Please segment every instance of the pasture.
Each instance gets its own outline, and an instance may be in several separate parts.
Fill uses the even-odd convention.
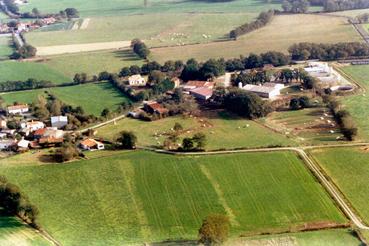
[[[91,76],[96,75],[103,71],[118,73],[123,67],[133,65],[137,65],[141,66],[143,64],[143,60],[137,57],[134,53],[129,50],[116,50],[114,51],[84,52],[84,53],[73,54],[69,54],[54,56],[49,57],[40,63],[54,70],[58,71],[68,77],[72,78],[77,73],[85,73]]]
[[[369,209],[368,205],[369,193],[369,186],[368,182],[369,176],[369,167],[368,158],[369,156],[368,147],[363,147],[359,148],[343,148],[316,150],[310,152],[320,165],[338,187],[353,206],[363,220],[368,224],[369,222]]]
[[[203,218],[210,213],[227,213],[232,222],[231,231],[232,237],[244,233],[252,233],[264,231],[285,230],[307,224],[324,223],[344,223],[346,220],[297,156],[291,152],[241,154],[195,157],[177,157],[139,151],[134,152],[119,153],[114,156],[74,162],[69,164],[17,167],[0,167],[0,171],[27,193],[30,199],[40,210],[40,223],[46,230],[64,245],[99,245],[103,244],[115,245],[159,241],[170,239],[196,239],[198,229]]]
[[[99,0],[89,0],[88,2],[79,0],[64,0],[60,1],[40,0],[32,0],[26,5],[21,6],[21,11],[30,11],[36,7],[42,12],[47,13],[54,12],[58,12],[68,7],[73,7],[80,11],[81,17],[102,16],[122,16],[137,15],[155,13],[188,13],[197,12],[201,13],[236,12],[236,13],[243,12],[259,13],[261,11],[275,8],[276,9],[280,8],[280,4],[273,4],[260,0],[238,0],[230,2],[210,3],[203,1],[164,0],[149,0],[146,9],[144,6],[143,1],[131,0],[126,0],[122,1],[116,0],[106,0],[102,6]]]
[[[18,219],[16,217],[12,217],[0,215],[0,245],[5,246],[51,246],[51,244],[38,234],[35,231],[35,230],[24,224]]]
[[[129,100],[124,95],[117,90],[109,83],[102,82],[98,83],[80,85],[64,87],[60,87],[27,91],[14,92],[3,94],[1,95],[5,102],[5,103],[10,104],[14,103],[15,101],[25,103],[31,103],[36,101],[39,95],[45,95],[45,90],[54,95],[64,103],[74,106],[74,107],[81,106],[86,113],[100,116],[103,109],[108,108],[113,111],[113,110],[117,109],[120,104]]]
[[[326,230],[314,231],[298,233],[291,233],[276,235],[259,236],[255,237],[243,238],[232,240],[225,244],[226,246],[237,245],[235,246],[248,245],[288,245],[311,246],[357,246],[361,245],[360,240],[352,234],[350,230],[346,229],[332,229],[330,230]]]
[[[362,42],[361,38],[351,25],[347,23],[346,18],[335,17],[314,15],[282,15],[280,16],[275,16],[272,22],[266,26],[241,37],[236,41],[218,42],[202,44],[183,46],[159,48],[152,49],[152,59],[162,62],[169,59],[181,59],[185,60],[193,57],[202,60],[221,57],[228,58],[238,57],[241,55],[247,55],[251,52],[256,53],[260,53],[272,50],[276,51],[287,52],[287,50],[292,44],[302,42],[331,43],[357,41]]]
[[[39,80],[45,80],[50,81],[55,84],[60,84],[64,83],[71,82],[71,79],[60,72],[51,68],[46,65],[38,63],[27,62],[7,61],[2,61],[0,64],[0,82],[13,81],[17,81],[19,80],[24,81],[30,78],[33,78]]]
[[[196,133],[201,132],[205,134],[207,138],[207,150],[245,148],[273,146],[284,146],[293,144],[293,141],[282,135],[274,132],[253,121],[243,119],[233,116],[228,115],[224,114],[214,114],[208,118],[202,117],[198,118],[177,116],[178,117],[170,117],[156,121],[151,122],[147,122],[129,118],[126,118],[116,122],[116,124],[110,124],[97,129],[98,136],[109,140],[113,140],[118,136],[121,131],[126,130],[132,131],[138,136],[138,144],[143,146],[160,147],[163,145],[165,139],[168,135],[176,122],[180,123],[184,129],[179,136],[180,140],[185,137],[190,137]]]
[[[0,59],[8,58],[13,52],[13,50],[11,46],[11,37],[0,37]]]
[[[337,138],[344,139],[332,116],[327,108],[318,107],[316,108],[310,108],[301,110],[289,111],[277,111],[270,114],[265,120],[261,120],[264,124],[293,139],[300,144],[304,145],[317,144],[328,144],[337,143]]]
[[[369,126],[368,121],[369,113],[367,109],[367,105],[369,104],[369,93],[368,95],[369,87],[369,65],[362,65],[358,66],[348,66],[342,68],[344,72],[350,76],[357,82],[361,84],[366,91],[366,92],[355,95],[343,97],[341,100],[343,102],[344,106],[351,114],[356,122],[358,129],[358,137],[363,140],[369,140]]]

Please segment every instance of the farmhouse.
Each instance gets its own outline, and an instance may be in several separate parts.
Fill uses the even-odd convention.
[[[190,81],[188,82],[182,86],[183,90],[188,91],[198,88],[205,87],[211,89],[215,88],[214,87],[214,82],[202,81]]]
[[[213,90],[209,88],[205,87],[199,87],[201,88],[197,88],[190,91],[190,94],[194,96],[197,99],[205,101],[211,98],[213,94]]]
[[[51,126],[53,127],[60,128],[58,129],[62,128],[68,124],[68,117],[66,116],[55,116],[51,117]]]
[[[104,148],[104,144],[100,142],[90,138],[84,140],[80,143],[80,147],[85,150],[91,151],[98,150],[103,150]]]
[[[23,139],[21,139],[17,144],[18,150],[24,150],[28,149],[30,145],[30,141]]]
[[[25,113],[29,111],[29,109],[28,105],[24,104],[23,105],[19,105],[9,106],[7,108],[7,112],[10,114],[21,114]]]
[[[266,83],[263,85],[254,85],[248,84],[244,86],[240,82],[239,87],[240,88],[246,91],[252,92],[256,94],[261,97],[269,99],[273,99],[279,95],[281,90],[284,86],[280,84],[272,83]]]
[[[43,122],[39,121],[30,121],[32,122],[28,122],[24,124],[22,124],[22,128],[28,129],[28,130],[32,132],[43,128],[45,127],[45,124]]]
[[[0,140],[0,150],[7,150],[16,145],[16,141],[12,139],[7,139],[5,140]]]
[[[155,114],[163,115],[168,113],[169,112],[168,109],[164,108],[162,105],[155,101],[148,101],[144,102],[144,110],[149,113],[152,114],[157,113]]]
[[[139,74],[135,74],[137,75],[133,75],[128,78],[128,82],[130,86],[146,86],[146,82],[145,78],[144,78]]]

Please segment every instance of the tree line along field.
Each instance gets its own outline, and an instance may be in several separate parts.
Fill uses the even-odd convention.
[[[30,103],[37,101],[38,96],[42,95],[46,96],[45,91],[46,91],[54,95],[63,102],[74,107],[81,106],[87,114],[93,114],[99,117],[103,109],[107,108],[112,111],[116,109],[124,102],[128,102],[130,100],[113,87],[110,83],[104,82],[94,83],[81,85],[43,89],[6,93],[1,95],[7,105],[15,103],[13,102]]]
[[[208,12],[212,13],[217,12],[256,12],[256,13],[273,8],[280,8],[280,4],[267,3],[261,0],[237,0],[230,2],[209,3],[205,1],[193,1],[171,0],[149,0],[148,8],[144,8],[143,1],[131,0],[126,0],[122,1],[112,0],[105,1],[103,5],[101,5],[101,1],[95,0],[86,1],[76,0],[64,0],[60,1],[40,0],[32,0],[26,5],[21,5],[21,11],[30,11],[36,7],[43,13],[57,12],[68,7],[73,7],[80,11],[81,17],[102,16],[120,16],[156,13],[177,13]]]
[[[218,42],[185,46],[158,48],[151,49],[152,53],[152,59],[162,62],[169,59],[181,59],[185,60],[194,57],[200,60],[205,60],[211,58],[217,58],[221,57],[228,58],[238,57],[241,55],[246,55],[250,53],[260,53],[273,50],[276,51],[287,52],[287,49],[293,44],[301,42],[332,43],[356,41],[361,42],[362,40],[358,33],[354,29],[352,25],[348,24],[346,18],[317,15],[312,15],[307,14],[303,15],[285,15],[275,16],[271,23],[264,27],[254,31],[241,37],[236,41]]]
[[[181,116],[165,118],[157,121],[147,122],[129,118],[122,119],[116,122],[97,129],[97,135],[102,138],[114,141],[121,131],[125,130],[132,131],[137,135],[138,140],[138,144],[142,146],[159,148],[163,146],[164,141],[168,136],[176,122],[180,123],[184,129],[179,136],[180,140],[186,137],[190,137],[196,133],[203,132],[207,138],[207,150],[243,148],[292,145],[294,142],[283,135],[272,131],[253,121],[241,119],[235,116],[223,114],[215,114],[208,118],[204,117],[181,117]]]
[[[312,156],[313,156],[324,170],[343,193],[366,224],[369,224],[369,209],[368,205],[369,193],[369,186],[368,182],[369,176],[369,165],[368,160],[369,154],[367,146],[360,148],[336,148],[320,150],[315,150],[311,151]]]
[[[202,219],[210,213],[225,213],[231,218],[231,235],[235,236],[244,233],[252,233],[266,231],[283,230],[306,223],[317,223],[328,222],[343,223],[347,221],[296,155],[290,152],[242,154],[209,156],[178,157],[138,151],[117,154],[112,156],[79,161],[64,165],[20,166],[0,166],[0,172],[21,187],[40,210],[40,223],[49,233],[64,245],[99,245],[103,242],[110,245],[118,245],[131,243],[156,242],[168,239],[195,239]]]
[[[28,226],[23,224],[20,220],[14,217],[4,216],[0,215],[0,245],[7,246],[16,246],[20,245],[27,246],[51,246],[52,244],[47,241],[41,236],[32,228]]]
[[[368,92],[369,88],[369,65],[360,65],[356,66],[347,66],[342,68],[343,71],[357,82],[363,87],[365,91],[359,94],[341,98],[342,103],[343,102],[345,109],[349,111],[355,120],[355,121],[358,126],[358,137],[362,140],[369,140],[369,128],[368,121],[369,113],[367,109],[367,106],[369,102],[369,96]]]

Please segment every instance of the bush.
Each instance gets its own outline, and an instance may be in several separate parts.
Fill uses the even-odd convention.
[[[205,245],[215,245],[223,243],[227,238],[229,233],[230,226],[230,222],[228,217],[226,215],[218,214],[212,214],[214,215],[210,215],[205,219],[204,219],[201,227],[199,230],[199,242],[204,244]]]
[[[133,132],[129,131],[124,131],[120,133],[120,135],[117,140],[119,146],[123,149],[135,149],[136,147],[137,138],[135,134]]]

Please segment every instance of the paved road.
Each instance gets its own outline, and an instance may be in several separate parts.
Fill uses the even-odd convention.
[[[309,156],[305,151],[307,149],[327,148],[340,147],[349,147],[368,146],[369,143],[353,143],[351,144],[345,144],[329,145],[317,146],[295,147],[266,148],[253,149],[237,150],[221,151],[199,152],[193,152],[181,153],[163,150],[160,150],[152,148],[140,147],[142,149],[153,151],[160,153],[176,155],[203,155],[226,154],[260,152],[288,151],[295,151],[304,161],[307,166],[314,174],[319,180],[324,187],[330,194],[342,210],[355,225],[359,228],[363,230],[369,230],[369,227],[363,223],[359,216],[357,216],[345,199],[344,200],[343,196],[337,189],[326,177],[319,167]]]

